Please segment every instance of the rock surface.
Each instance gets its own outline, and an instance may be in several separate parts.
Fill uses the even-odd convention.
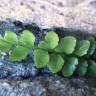
[[[92,81],[91,83],[90,80],[87,79],[82,78],[82,79],[71,78],[67,79],[69,78],[63,78],[56,76],[52,76],[48,77],[44,76],[41,76],[34,79],[34,80],[32,79],[19,81],[5,80],[0,80],[0,96],[96,96],[96,85],[95,80],[91,80]],[[94,82],[94,85],[92,85],[92,83],[93,82]]]
[[[28,57],[27,59],[20,63],[21,62],[17,62],[7,61],[6,60],[7,56],[2,57],[5,61],[0,61],[0,96],[96,96],[96,80],[85,78],[72,77],[70,78],[64,78],[51,73],[46,69],[42,70],[41,74],[39,74],[40,71],[36,69],[36,68],[32,62],[33,62],[32,60],[33,56],[31,52]],[[60,35],[58,36],[63,36],[67,34],[69,34],[77,36],[79,38],[85,38],[91,35],[83,31],[72,29],[66,28],[61,28],[43,29],[39,28],[36,24],[25,24],[17,21],[13,22],[12,22],[9,20],[5,21],[7,22],[0,22],[0,33],[3,34],[7,30],[13,31],[17,33],[18,34],[24,29],[32,30],[31,31],[35,33],[36,39],[37,44],[38,42],[38,41],[42,39],[48,30],[54,30]],[[78,32],[78,33],[75,32],[79,31]]]
[[[51,30],[45,28],[52,28],[53,26],[58,27],[64,27],[63,29],[61,28],[51,29],[56,31],[61,36],[63,36],[67,31],[67,34],[75,35],[81,38],[81,37],[85,38],[89,35],[87,34],[86,36],[83,34],[89,33],[94,34],[96,35],[96,7],[96,0],[12,0],[0,0],[0,33],[4,35],[4,31],[8,30],[16,32],[18,34],[24,29],[28,29],[32,31],[33,31],[36,36],[36,43],[43,38],[46,33],[46,30]],[[85,78],[80,78],[74,77],[68,78],[64,78],[57,76],[53,75],[51,76],[43,75],[45,76],[36,75],[38,74],[38,70],[33,71],[30,69],[34,68],[32,69],[36,68],[32,65],[32,62],[30,66],[30,62],[25,63],[21,65],[15,64],[14,65],[10,63],[7,64],[0,62],[0,96],[96,96],[96,80]],[[32,54],[30,54],[30,55],[32,59]],[[49,72],[45,70],[48,74],[49,74]],[[36,22],[38,26],[35,25]],[[37,77],[34,77],[34,73],[35,75]],[[10,22],[10,21],[14,21],[15,22]],[[39,29],[38,25],[39,26],[41,27]],[[33,24],[31,23],[34,22]],[[82,31],[83,33],[80,32]]]
[[[54,26],[60,27],[73,28],[83,30],[88,30],[88,32],[92,33],[96,32],[95,29],[96,31],[96,0],[38,0],[12,0],[0,0],[0,21],[5,20],[8,18],[11,18],[13,20],[17,20],[28,23],[34,22],[38,24],[41,27],[46,28]]]
[[[32,51],[26,59],[27,60],[25,60],[20,63],[21,62],[15,62],[7,61],[6,62],[7,58],[6,54],[4,57],[1,58],[6,61],[4,61],[1,60],[0,63],[0,96],[96,96],[96,86],[95,82],[96,80],[94,80],[86,78],[76,78],[78,77],[65,78],[58,76],[53,75],[55,74],[50,73],[50,71],[46,69],[42,70],[42,72],[36,69],[36,68],[32,62],[33,62],[32,59],[33,58]],[[82,31],[68,28],[61,28],[43,29],[38,27],[35,23],[31,24],[25,24],[21,22],[16,21],[12,22],[9,20],[5,21],[7,22],[0,22],[0,33],[3,34],[7,30],[15,32],[18,34],[23,30],[26,29],[30,30],[35,34],[36,38],[36,43],[43,38],[46,33],[46,31],[51,30],[55,30],[58,34],[59,36],[63,36],[67,34],[69,34],[77,36],[79,38],[85,38],[89,36],[91,34],[89,34],[85,31],[86,32]],[[41,74],[38,73],[41,72]]]

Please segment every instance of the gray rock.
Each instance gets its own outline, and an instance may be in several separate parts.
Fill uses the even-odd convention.
[[[46,96],[45,93],[45,89],[41,86],[43,85],[41,85],[37,82],[31,82],[27,80],[25,81],[14,81],[16,82],[12,81],[3,81],[3,79],[0,83],[0,96]]]
[[[39,68],[38,70],[32,62],[31,63],[27,62],[19,63],[21,62],[18,63],[5,60],[4,62],[4,60],[0,60],[0,63],[2,63],[0,66],[0,78],[11,78],[16,80],[19,79],[32,77],[36,77],[39,71],[38,72]]]
[[[96,87],[95,80],[90,79],[78,78],[62,78],[58,76],[51,76],[49,77],[43,76],[39,77],[41,76],[38,77],[33,80],[32,79],[19,81],[7,80],[6,79],[4,80],[1,79],[0,82],[0,96],[96,96]]]
[[[39,26],[43,28],[48,28],[53,26],[71,28],[75,29],[86,30],[90,33],[96,33],[96,9],[96,0],[38,0],[18,0],[14,1],[8,0],[0,0],[0,21],[6,21],[7,18],[9,18],[13,21],[19,20],[20,21],[24,23],[30,23],[35,22]]]

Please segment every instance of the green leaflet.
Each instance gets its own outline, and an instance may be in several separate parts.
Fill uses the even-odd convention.
[[[0,50],[3,52],[8,52],[12,45],[6,42],[2,36],[0,34]]]
[[[4,40],[5,40],[10,43],[10,45],[16,44],[18,41],[17,35],[13,32],[7,31],[6,31],[4,36]]]
[[[8,52],[11,47],[18,42],[17,36],[14,32],[6,31],[5,36],[4,34],[4,39],[0,34],[0,50],[3,52]]]
[[[26,48],[21,46],[17,45],[15,49],[11,52],[10,51],[9,58],[10,59],[13,61],[20,61],[26,58],[27,54],[28,56],[29,49]]]
[[[81,56],[86,55],[88,50],[90,46],[90,42],[87,40],[80,40],[82,41],[78,42],[76,48],[75,53],[77,56]]]
[[[42,49],[47,49],[48,50],[49,49],[49,45],[44,41],[40,41],[38,47]]]
[[[93,55],[93,57],[96,61],[96,48],[95,51]]]
[[[34,61],[37,68],[42,68],[46,66],[48,64],[49,60],[49,55],[47,51],[40,49],[35,49],[34,52]]]
[[[91,77],[92,77],[96,78],[96,61],[95,63],[92,59],[88,64],[89,64],[88,69],[88,70],[87,74]]]
[[[62,74],[66,77],[68,77],[72,76],[75,70],[77,65],[78,65],[78,59],[75,57],[69,57],[65,63],[62,70]]]
[[[67,54],[71,54],[74,50],[76,45],[76,39],[74,37],[70,36],[66,36],[60,40],[59,44],[55,49],[56,52],[63,52]]]
[[[92,56],[94,53],[96,49],[96,42],[94,37],[90,37],[89,39],[90,43],[90,47],[87,53],[87,56]]]
[[[2,57],[2,53],[0,49],[0,59]]]
[[[62,68],[64,64],[64,60],[63,60],[62,56],[55,54],[51,54],[50,56],[50,60],[47,66],[48,66],[49,70],[51,70],[51,72],[55,73],[59,72]]]
[[[52,32],[48,32],[45,37],[45,40],[40,42],[38,46],[39,48],[46,49],[54,49],[58,44],[59,39],[58,35],[54,32],[50,31]]]
[[[20,44],[27,47],[32,48],[34,47],[35,37],[32,32],[28,31],[29,30],[24,30],[20,37],[19,42]]]
[[[87,70],[88,64],[86,60],[80,60],[78,66],[77,71],[77,75],[82,76],[84,76],[87,72]]]

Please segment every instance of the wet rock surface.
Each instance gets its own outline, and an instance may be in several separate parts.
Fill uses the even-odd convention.
[[[19,79],[31,77],[33,77],[37,76],[37,75],[39,71],[40,70],[36,68],[32,62],[30,64],[29,62],[23,63],[19,63],[21,62],[17,63],[9,61],[6,60],[4,63],[3,59],[1,62],[0,60],[0,78],[6,78]]]
[[[40,76],[34,79],[34,80],[31,78],[26,80],[16,81],[6,79],[4,80],[1,79],[0,82],[0,96],[96,96],[96,87],[95,80],[91,80],[91,83],[89,79],[79,78],[62,78],[58,76],[53,75],[55,76],[50,76],[48,77],[44,76]],[[91,84],[94,83],[94,86]]]
[[[75,77],[67,78],[61,77],[51,73],[47,68],[42,69],[38,69],[34,66],[33,59],[33,50],[30,50],[30,52],[27,58],[21,62],[13,62],[7,59],[7,55],[5,53],[5,55],[0,61],[0,96],[96,96],[96,86],[95,82],[96,80],[85,78],[81,78]],[[67,34],[71,35],[75,35],[78,39],[82,38],[86,38],[91,35],[89,32],[85,31],[83,31],[71,28],[56,28],[54,27],[50,29],[43,29],[39,27],[34,23],[28,24],[17,21],[13,22],[10,20],[5,21],[7,22],[0,22],[0,33],[3,35],[6,30],[13,31],[17,33],[15,34],[19,34],[23,31],[21,30],[27,29],[31,31],[35,34],[36,38],[36,42],[34,43],[38,44],[39,41],[43,39],[47,31],[52,30],[56,31],[58,34],[61,37]]]

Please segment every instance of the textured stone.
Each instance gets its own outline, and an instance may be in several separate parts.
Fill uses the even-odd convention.
[[[14,21],[14,20],[18,20],[26,23],[30,23],[34,22],[40,26],[41,27],[46,28],[54,26],[61,27],[61,26],[63,27],[77,29],[83,30],[87,30],[88,32],[95,33],[96,27],[96,0],[12,0],[0,0],[0,21],[5,20],[8,18],[9,18]]]
[[[77,78],[62,78],[58,76],[54,76],[56,75],[52,76],[47,76],[49,77],[44,76],[40,76],[34,79],[34,80],[32,79],[19,81],[7,80],[6,79],[4,80],[1,79],[0,82],[0,96],[96,96],[96,87],[95,80],[86,79],[82,78],[81,79]],[[91,84],[95,83],[94,84],[94,85]]]
[[[10,78],[18,80],[16,79],[20,79],[24,78],[22,79],[32,77],[36,77],[39,71],[38,70],[34,65],[31,61],[31,63],[27,62],[19,63],[21,62],[18,63],[5,60],[7,61],[5,61],[1,60],[3,61],[0,60],[0,76],[1,80],[3,78]]]

